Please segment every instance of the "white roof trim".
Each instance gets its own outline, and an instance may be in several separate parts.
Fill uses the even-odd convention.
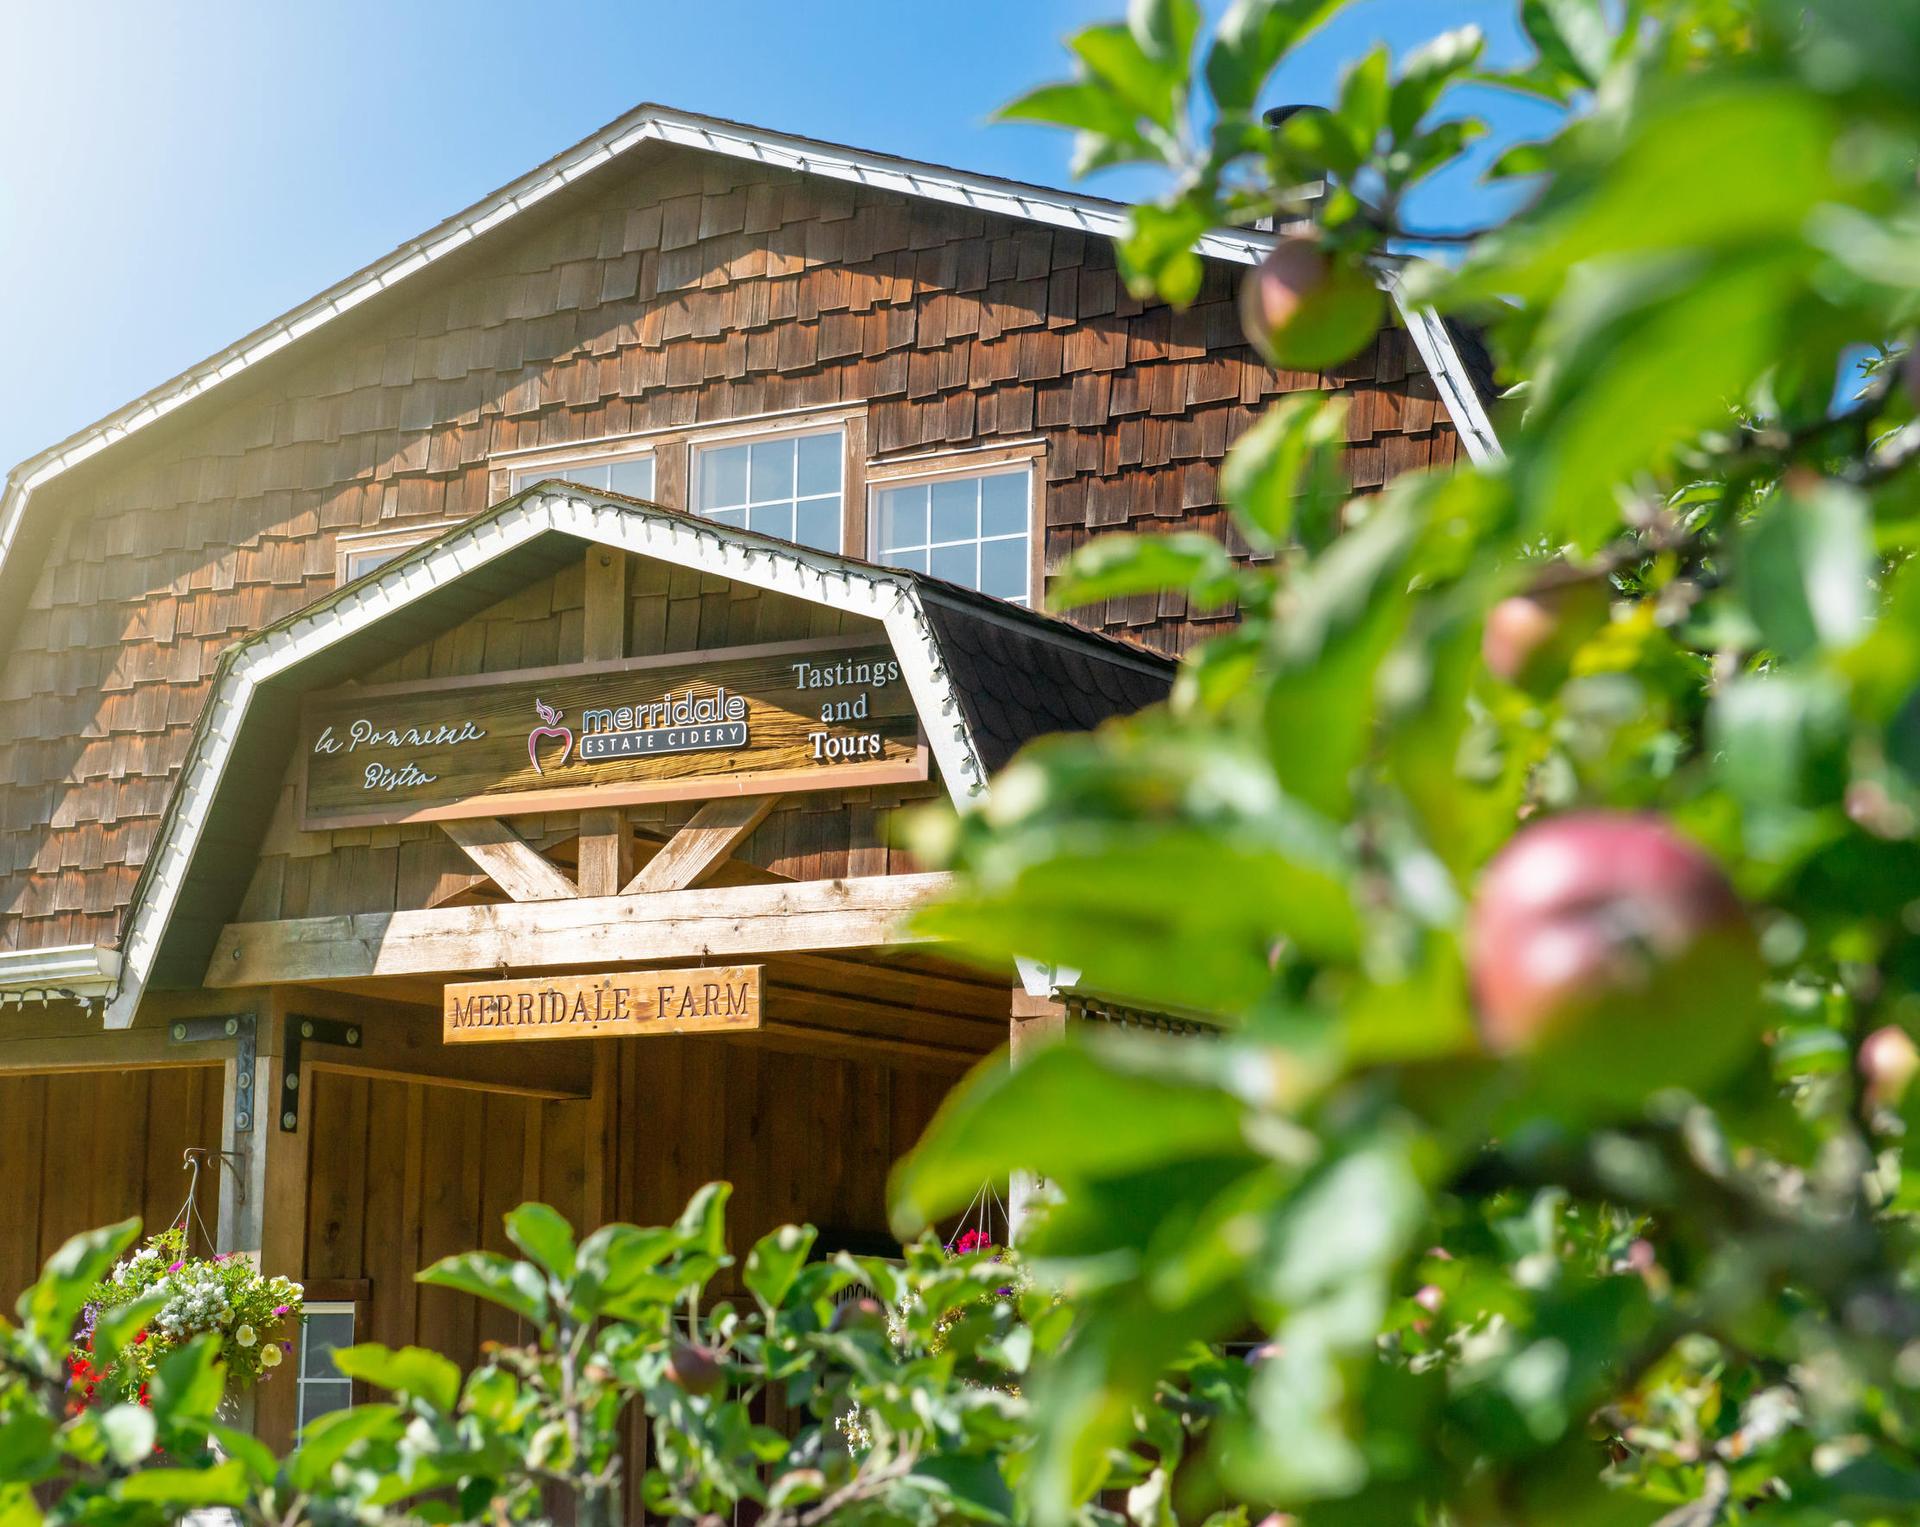
[[[209,811],[257,687],[279,674],[541,535],[556,531],[877,620],[894,649],[949,797],[963,811],[984,801],[988,779],[914,579],[783,542],[602,496],[590,489],[555,484],[529,493],[367,576],[339,594],[232,648],[207,704],[201,730],[186,760],[129,918],[114,997],[107,1010],[108,1028],[130,1026],[208,819]]]
[[[0,496],[0,569],[16,544],[33,492],[93,455],[137,431],[462,246],[642,142],[657,141],[1067,229],[1109,236],[1125,227],[1125,204],[823,143],[655,105],[642,105],[587,139],[89,427],[14,467]],[[1476,462],[1498,453],[1469,377],[1439,321],[1408,308],[1396,280],[1382,279],[1441,388],[1442,400]],[[1203,236],[1195,246],[1202,254],[1242,264],[1254,264],[1273,244],[1275,235],[1247,230],[1218,230]]]
[[[1470,374],[1444,321],[1430,308],[1416,308],[1408,305],[1399,270],[1388,265],[1379,268],[1380,283],[1392,300],[1426,368],[1436,382],[1442,406],[1458,430],[1470,461],[1478,467],[1501,459],[1503,453]]]
[[[29,995],[45,998],[68,996],[84,998],[102,996],[110,989],[120,970],[121,958],[118,951],[104,946],[79,944],[38,949],[0,952],[0,994]]]

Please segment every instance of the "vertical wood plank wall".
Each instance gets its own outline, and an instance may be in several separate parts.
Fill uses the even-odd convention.
[[[220,1147],[223,1070],[216,1065],[166,1068],[0,1074],[0,1304],[7,1308],[64,1240],[79,1231],[138,1215],[148,1231],[165,1228],[181,1210],[190,1177],[182,1168],[183,1152],[189,1146]],[[210,1169],[201,1175],[197,1209],[210,1231],[216,1225],[218,1200],[216,1175]],[[196,1235],[195,1250],[207,1249]]]
[[[305,1275],[310,1279],[366,1279],[370,1289],[360,1339],[432,1346],[469,1365],[483,1340],[515,1338],[514,1319],[471,1298],[416,1285],[412,1273],[444,1254],[478,1247],[509,1252],[500,1217],[527,1198],[544,1199],[579,1226],[615,1218],[648,1225],[675,1217],[697,1186],[720,1177],[735,1184],[728,1223],[736,1257],[773,1225],[792,1220],[877,1235],[885,1233],[884,1185],[889,1168],[917,1139],[958,1074],[773,1050],[750,1043],[703,1038],[602,1041],[612,1051],[606,1151],[592,1162],[593,1106],[326,1072],[314,1074]],[[589,1204],[593,1182],[604,1182],[605,1208]]]

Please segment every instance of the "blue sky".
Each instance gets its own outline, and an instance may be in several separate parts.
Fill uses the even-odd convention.
[[[594,4],[547,0],[197,0],[193,5],[140,5],[131,0],[41,0],[8,17],[9,78],[0,106],[0,470],[87,424],[647,99],[882,151],[1048,184],[1068,184],[1068,135],[989,122],[993,108],[1030,86],[1065,73],[1064,34],[1124,11],[1124,0],[637,0]],[[1272,102],[1328,100],[1343,62],[1383,36],[1399,51],[1450,25],[1480,23],[1498,61],[1524,56],[1513,0],[1354,0],[1276,79]],[[1436,226],[1474,221],[1491,208],[1470,171],[1439,190],[1423,210]],[[1493,117],[1500,140],[1538,135],[1545,118],[1527,103],[1483,91],[1469,104]],[[1140,177],[1111,176],[1091,188],[1120,197],[1152,190]]]

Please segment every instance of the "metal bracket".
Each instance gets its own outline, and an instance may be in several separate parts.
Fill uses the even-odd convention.
[[[256,1019],[250,1014],[177,1020],[169,1025],[168,1039],[170,1044],[196,1044],[233,1040],[235,1044],[235,1102],[233,1127],[236,1137],[252,1133],[255,1108],[254,1091],[256,1068]]]
[[[357,1048],[361,1045],[360,1025],[290,1014],[286,1019],[282,1050],[282,1094],[279,1100],[281,1132],[297,1132],[302,1090],[301,1054],[303,1046],[309,1044],[326,1044]]]

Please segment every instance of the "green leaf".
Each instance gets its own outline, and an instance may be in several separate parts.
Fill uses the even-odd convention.
[[[244,1466],[237,1460],[229,1460],[204,1469],[170,1467],[150,1468],[134,1474],[119,1483],[117,1493],[123,1501],[149,1502],[173,1508],[236,1507],[246,1505],[250,1492]]]
[[[1175,589],[1186,591],[1195,605],[1209,610],[1231,603],[1239,588],[1238,574],[1226,551],[1215,538],[1196,532],[1145,535],[1125,533],[1102,536],[1080,548],[1051,583],[1047,602],[1054,610],[1068,610],[1108,599]]]
[[[1742,396],[1775,355],[1786,301],[1797,278],[1794,258],[1777,252],[1739,254],[1699,266],[1624,264],[1586,278],[1577,299],[1562,304],[1541,343],[1554,352],[1531,422],[1536,449],[1516,465],[1516,496],[1540,534],[1590,553],[1618,531],[1621,485],[1668,462],[1701,431],[1726,423],[1732,401]]]
[[[690,1248],[717,1259],[726,1255],[725,1209],[732,1191],[731,1183],[711,1182],[697,1190],[676,1223],[676,1229]]]
[[[781,1307],[812,1247],[816,1234],[812,1226],[783,1225],[760,1239],[750,1251],[742,1276],[747,1289],[771,1312]]]
[[[1391,89],[1388,114],[1389,126],[1397,139],[1410,137],[1447,88],[1475,67],[1484,49],[1484,36],[1477,26],[1468,25],[1439,34],[1407,56]]]
[[[1390,54],[1385,44],[1377,44],[1372,50],[1349,66],[1342,79],[1336,114],[1350,139],[1359,147],[1363,158],[1370,154],[1388,122]]]
[[[1769,647],[1786,657],[1805,657],[1820,648],[1848,648],[1864,634],[1873,608],[1875,563],[1869,507],[1858,490],[1827,479],[1789,480],[1746,529],[1740,541],[1738,575],[1744,605]]]
[[[1168,206],[1149,204],[1134,207],[1129,215],[1127,231],[1115,241],[1117,263],[1130,291],[1141,297],[1157,293],[1174,306],[1185,306],[1198,294],[1204,270],[1194,244],[1210,230],[1210,208],[1203,199],[1187,198]]]
[[[208,1435],[217,1442],[227,1455],[242,1464],[256,1484],[272,1483],[277,1473],[278,1465],[272,1449],[264,1442],[250,1433],[217,1423],[208,1423]]]
[[[1551,145],[1540,142],[1518,142],[1502,151],[1486,172],[1487,178],[1494,181],[1546,173],[1551,169],[1553,162]]]
[[[1613,47],[1613,31],[1601,0],[1521,0],[1520,22],[1544,60],[1590,87],[1598,84],[1608,65]]]
[[[1691,279],[1687,291],[1709,309],[1700,320],[1724,340],[1735,337],[1724,327],[1715,271],[1705,265],[1609,267],[1597,263],[1619,255],[1777,257],[1782,241],[1800,247],[1813,209],[1848,192],[1836,180],[1835,138],[1841,128],[1820,98],[1776,84],[1719,82],[1660,99],[1634,118],[1623,142],[1603,138],[1608,153],[1573,160],[1559,179],[1565,188],[1553,207],[1520,230],[1491,239],[1472,254],[1452,291],[1456,300],[1518,298],[1543,305],[1560,295],[1574,267],[1585,264],[1599,289],[1570,291],[1579,300],[1577,313],[1554,312],[1540,334],[1541,357],[1548,360],[1568,346],[1569,318],[1607,310],[1611,292],[1627,289],[1653,290],[1681,275]],[[1773,348],[1770,305],[1760,353],[1771,358]],[[1660,392],[1642,392],[1649,414],[1659,414]],[[1662,209],[1658,218],[1644,215],[1649,204]],[[1587,371],[1576,367],[1572,376],[1584,384]],[[1742,363],[1742,379],[1759,369]],[[1582,357],[1582,368],[1605,357]],[[1738,397],[1739,382],[1722,397]]]
[[[133,1404],[118,1404],[100,1413],[99,1422],[107,1441],[110,1454],[114,1461],[124,1468],[144,1460],[153,1452],[157,1435],[157,1427],[152,1412],[144,1406]]]
[[[1205,65],[1206,79],[1214,99],[1224,112],[1251,112],[1268,78],[1285,54],[1342,7],[1346,0],[1234,0],[1219,25]]]
[[[1823,836],[1821,825],[1809,815],[1825,809],[1838,812],[1849,777],[1848,758],[1851,728],[1844,689],[1821,675],[1778,672],[1736,680],[1714,697],[1710,731],[1717,776],[1741,807],[1743,835],[1749,852],[1762,861],[1788,860]]]
[[[654,1270],[671,1257],[685,1239],[674,1230],[662,1227],[643,1228],[618,1223],[602,1226],[581,1243],[578,1255],[577,1293],[609,1314],[616,1306],[631,1310],[655,1297],[671,1301],[682,1287],[677,1279],[653,1276]]]
[[[1243,1147],[1240,1107],[1214,1080],[1181,1071],[1175,1045],[1124,1038],[1050,1045],[1012,1067],[1000,1059],[979,1068],[947,1098],[916,1149],[893,1172],[889,1191],[894,1227],[908,1239],[974,1198],[983,1182],[1004,1181],[1014,1170],[1032,1170],[1064,1183]]]
[[[53,1419],[40,1411],[22,1409],[0,1421],[0,1489],[12,1482],[32,1483],[49,1476],[59,1467],[60,1453],[54,1444],[55,1426]]]
[[[161,1359],[148,1388],[154,1414],[166,1427],[203,1422],[213,1417],[225,1392],[225,1369],[220,1360],[221,1337],[211,1332],[198,1336]]]
[[[1346,399],[1329,401],[1321,392],[1291,394],[1272,406],[1230,450],[1222,471],[1222,490],[1233,512],[1253,543],[1273,550],[1287,543],[1295,530],[1295,500],[1303,498],[1302,539],[1312,548],[1324,545],[1332,529],[1334,512],[1346,486],[1340,459],[1347,405]]]
[[[945,1502],[960,1517],[989,1522],[1008,1522],[1015,1518],[1015,1500],[993,1455],[953,1453],[922,1458],[913,1468],[906,1480]]]
[[[295,1488],[315,1492],[327,1483],[334,1467],[363,1442],[397,1443],[407,1421],[404,1413],[397,1405],[375,1402],[321,1415],[302,1428],[299,1445],[289,1461],[289,1476]]]
[[[461,1380],[460,1370],[452,1361],[430,1350],[411,1346],[393,1349],[379,1343],[365,1343],[333,1351],[334,1366],[343,1374],[418,1400],[442,1414],[451,1413],[457,1404]]]
[[[1098,82],[1127,105],[1128,112],[1139,114],[1163,130],[1172,131],[1176,112],[1178,76],[1165,60],[1150,56],[1127,26],[1109,25],[1088,28],[1069,38],[1069,44]]]
[[[1348,1292],[1361,1280],[1384,1296],[1387,1283],[1423,1221],[1427,1196],[1409,1157],[1409,1141],[1390,1136],[1363,1139],[1351,1152],[1334,1158],[1301,1187],[1281,1214],[1277,1240],[1266,1262],[1266,1294],[1283,1306],[1297,1306]],[[1353,1325],[1352,1339],[1371,1342],[1377,1317]]]
[[[1127,103],[1102,83],[1090,80],[1040,86],[1000,108],[996,115],[999,120],[1042,123],[1125,140],[1140,141],[1134,113]]]
[[[1340,118],[1323,107],[1305,107],[1289,116],[1277,129],[1274,139],[1275,149],[1290,179],[1307,180],[1327,175],[1349,179],[1357,172],[1364,158],[1363,151]]]
[[[1407,561],[1419,528],[1405,498],[1397,495],[1356,528],[1341,536],[1298,578],[1290,593],[1290,616],[1282,630],[1282,667],[1269,692],[1265,717],[1266,735],[1285,790],[1318,810],[1340,816],[1349,802],[1351,777],[1376,729],[1375,711],[1369,700],[1380,665],[1405,627],[1409,607]]]
[[[15,1306],[23,1326],[32,1332],[48,1349],[64,1349],[93,1285],[106,1276],[117,1259],[132,1245],[139,1233],[140,1221],[135,1217],[103,1228],[80,1233],[66,1240],[47,1261],[39,1279],[20,1294]]]
[[[1134,824],[1048,826],[1020,836],[965,882],[957,899],[925,907],[914,918],[916,928],[989,960],[1044,954],[1086,973],[1100,989],[1126,993],[1129,1001],[1217,1013],[1234,1013],[1268,987],[1275,941],[1289,938],[1302,949],[1336,958],[1351,953],[1358,931],[1347,884],[1348,861],[1322,822],[1293,802],[1265,820],[1242,820],[1235,830]]]
[[[548,1205],[530,1202],[519,1206],[504,1217],[505,1229],[510,1240],[557,1280],[564,1282],[574,1276],[576,1262],[576,1250],[573,1230],[567,1219]]]
[[[1194,47],[1204,17],[1196,0],[1130,0],[1128,11],[1128,29],[1145,55],[1162,62],[1183,86]]]
[[[441,1259],[415,1275],[418,1282],[464,1292],[505,1307],[537,1325],[545,1323],[548,1317],[547,1280],[530,1264],[494,1252],[476,1251],[456,1254]]]
[[[101,1311],[95,1322],[92,1340],[95,1367],[104,1370],[112,1366],[124,1350],[138,1335],[165,1304],[167,1296],[151,1294],[118,1307]]]

